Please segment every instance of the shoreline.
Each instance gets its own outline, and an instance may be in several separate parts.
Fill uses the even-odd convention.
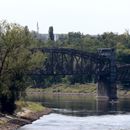
[[[86,96],[96,96],[96,93],[78,93],[64,92],[44,92],[40,91],[42,92],[38,92],[32,91],[34,92],[27,92],[27,96],[29,94],[41,94],[54,95],[72,95],[72,96],[76,95],[80,95],[83,96],[81,95]]]
[[[39,118],[52,112],[52,109],[50,108],[44,108],[42,111],[36,112],[26,110],[23,112],[19,112],[15,115],[8,115],[0,114],[0,130],[16,130],[21,127],[25,125],[30,124],[34,121],[39,119]],[[33,94],[33,96],[36,96],[38,94],[42,94],[53,95],[51,96],[56,95],[71,96],[91,96],[96,97],[96,93],[71,93],[55,92],[45,92],[42,91],[38,92],[27,92],[27,95]],[[120,98],[130,98],[130,94],[127,95],[126,93],[120,93],[119,91],[118,96]],[[1,124],[1,121],[5,121],[6,119],[6,123]]]
[[[30,124],[34,121],[39,119],[39,118],[52,112],[52,109],[50,108],[46,108],[41,111],[37,112],[36,112],[25,110],[25,111],[21,113],[19,112],[15,115],[7,115],[1,114],[0,117],[0,121],[2,120],[5,121],[6,119],[6,122],[2,124],[1,125],[1,121],[0,124],[0,130],[16,130],[21,127],[25,125]],[[52,92],[38,91],[40,92],[36,91],[33,91],[29,92],[28,90],[27,95],[29,94],[30,96],[30,94],[34,96],[36,93],[36,95],[39,94],[37,95],[41,94],[54,95],[72,96],[91,96],[96,97],[96,93],[95,92],[89,93],[91,92],[86,93],[82,93],[66,92],[67,93],[63,92]],[[130,94],[128,94],[125,92],[124,91],[120,92],[118,90],[118,97],[121,98],[130,98]],[[18,114],[19,113],[21,114]]]
[[[52,112],[52,109],[48,108],[46,108],[42,111],[38,112],[29,112],[25,114],[27,115],[23,116],[19,117],[20,116],[15,116],[3,115],[3,117],[0,117],[0,119],[7,120],[7,122],[1,125],[0,126],[0,130],[15,130],[25,125],[30,124],[34,121],[45,115],[46,115]]]
[[[42,96],[42,94],[57,95],[64,95],[62,96],[66,95],[64,96],[68,95],[69,97],[69,95],[76,96],[74,95],[83,96],[95,96],[93,97],[97,96],[97,89],[96,84],[92,83],[88,83],[86,84],[77,84],[73,85],[63,84],[57,84],[50,87],[44,88],[29,88],[26,90],[27,96],[28,94],[31,95],[37,95],[41,94]],[[130,89],[122,89],[122,88],[118,86],[117,89],[117,94],[118,98],[130,98]]]
[[[28,96],[32,95],[37,96],[37,94],[40,95],[38,94],[42,94],[54,96],[60,95],[58,96],[85,96],[96,97],[97,96],[96,92],[94,93],[76,93],[66,92],[68,93],[60,92],[44,92],[40,91],[42,92],[38,92],[32,91],[34,92],[27,92],[27,95],[30,95]],[[120,98],[130,98],[130,94],[128,91],[128,93],[125,91],[118,91],[117,93],[117,97]]]

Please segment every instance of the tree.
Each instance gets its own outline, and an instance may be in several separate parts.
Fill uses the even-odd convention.
[[[36,41],[32,38],[27,26],[25,27],[23,27],[17,24],[10,24],[5,21],[4,21],[0,23],[0,48],[0,97],[1,111],[3,112],[12,114],[14,112],[15,108],[15,100],[17,100],[18,99],[21,92],[25,91],[28,82],[29,76],[27,75],[27,71],[36,67],[38,67],[38,63],[40,64],[41,61],[38,61],[42,59],[43,61],[43,56],[40,52],[32,55],[29,50],[30,46]]]
[[[53,26],[50,26],[49,29],[49,39],[53,41],[54,41],[54,37],[53,30]]]

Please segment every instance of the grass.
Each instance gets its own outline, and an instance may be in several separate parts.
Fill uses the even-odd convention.
[[[44,107],[39,103],[29,102],[28,101],[28,106],[27,107],[29,110],[38,112],[43,110],[44,109],[46,108]]]
[[[23,108],[25,108],[34,112],[39,112],[44,110],[46,108],[43,106],[41,105],[43,104],[31,102],[28,102],[21,100],[17,101],[16,102],[17,110],[15,111],[22,111]]]
[[[43,88],[31,88],[27,89],[27,93],[30,92],[35,92],[39,94],[38,92],[53,93],[74,93],[81,94],[79,93],[92,94],[96,94],[96,90],[97,90],[96,84],[92,83],[88,83],[86,84],[77,84],[73,85],[65,84],[60,84],[52,85],[51,87],[45,88],[41,89]],[[127,90],[118,88],[117,94],[122,97],[123,96],[130,96],[130,90]]]
[[[58,92],[63,93],[96,93],[96,84],[90,83],[88,84],[77,84],[73,85],[63,84],[52,85],[54,86],[42,89],[38,89],[38,88],[33,89],[31,88],[26,91],[29,92],[33,92],[33,91],[37,92],[41,92],[56,93]]]

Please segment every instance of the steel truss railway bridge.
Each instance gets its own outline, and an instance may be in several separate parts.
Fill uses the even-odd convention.
[[[101,48],[97,50],[97,53],[91,53],[79,50],[72,49],[68,48],[34,48],[30,50],[32,51],[30,52],[35,53],[39,51],[46,54],[46,58],[44,62],[43,61],[43,66],[39,69],[32,70],[29,74],[34,75],[40,76],[43,75],[53,75],[51,76],[58,75],[86,75],[88,78],[92,76],[97,83],[97,97],[102,98],[107,98],[111,100],[113,100],[117,99],[117,83],[119,82],[130,81],[130,66],[129,64],[125,65],[117,65],[116,63],[115,54],[115,50],[112,48]]]

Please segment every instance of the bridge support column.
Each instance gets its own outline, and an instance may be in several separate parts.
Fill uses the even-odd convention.
[[[109,99],[110,100],[117,100],[117,84],[115,83],[110,83],[109,88],[110,86],[109,95],[108,93]]]
[[[109,68],[107,65],[106,70],[102,66],[101,67],[99,63],[99,74],[97,88],[97,97],[100,99],[106,99],[113,100],[117,100],[117,89],[116,82],[117,72],[115,58],[115,50],[111,48],[101,48],[103,49],[99,49],[98,52],[100,56],[103,56],[109,59]],[[106,71],[106,74],[105,72]]]
[[[97,99],[102,100],[117,100],[117,90],[116,83],[110,83],[102,81],[99,81],[97,84]]]
[[[108,92],[109,94],[108,88],[108,84],[102,81],[98,81],[97,86],[97,99],[102,100],[109,100],[109,97]]]

